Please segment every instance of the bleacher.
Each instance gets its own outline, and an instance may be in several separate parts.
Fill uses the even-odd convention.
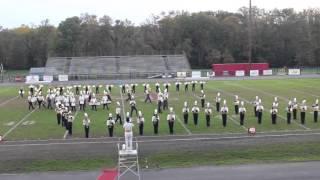
[[[46,69],[51,70],[46,72],[46,74],[55,75],[61,74],[74,75],[94,75],[131,74],[137,73],[140,74],[153,74],[183,72],[190,72],[190,66],[188,61],[185,55],[136,55],[134,56],[110,56],[88,57],[52,57],[48,58],[46,65]]]

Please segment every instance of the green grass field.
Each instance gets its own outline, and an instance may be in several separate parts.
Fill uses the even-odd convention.
[[[173,107],[178,118],[175,124],[175,134],[184,135],[190,134],[231,133],[246,133],[246,128],[255,126],[258,132],[287,131],[299,131],[320,129],[320,123],[313,123],[313,116],[311,106],[320,95],[320,79],[287,79],[283,80],[250,80],[228,81],[209,81],[205,86],[206,101],[214,105],[214,100],[217,92],[221,92],[222,98],[227,100],[228,108],[229,106],[228,124],[226,128],[222,128],[221,115],[214,110],[211,127],[206,127],[204,113],[201,109],[199,126],[193,126],[192,113],[189,114],[189,124],[184,127],[182,123],[183,119],[181,112],[184,100],[188,102],[190,108],[197,99],[200,106],[200,101],[198,97],[200,94],[200,88],[197,84],[196,92],[192,94],[190,86],[188,92],[184,92],[184,87],[180,88],[180,92],[176,92],[173,82],[169,90],[170,96],[169,103],[169,107]],[[52,110],[37,109],[32,112],[28,110],[26,97],[24,98],[17,97],[19,86],[0,87],[0,136],[6,134],[5,140],[13,140],[62,139],[65,132],[65,129],[57,125],[55,112]],[[115,101],[124,102],[125,113],[130,110],[129,105],[124,99],[127,98],[125,94],[121,96],[119,86],[115,86],[112,90],[111,94],[114,101],[109,111],[101,109],[103,108],[98,106],[98,111],[92,111],[88,106],[87,111],[91,120],[90,133],[90,137],[104,137],[107,135],[106,120],[107,116],[110,112],[115,114]],[[253,114],[253,106],[249,103],[245,103],[247,111],[244,127],[239,126],[239,116],[234,115],[234,109],[233,105],[234,95],[239,95],[240,98],[246,102],[252,102],[257,94],[260,97],[265,108],[262,125],[258,125],[256,119]],[[297,98],[299,103],[305,98],[309,107],[306,124],[304,126],[300,124],[299,118],[288,126],[285,119],[286,115],[285,108],[289,99],[293,99],[293,96]],[[135,95],[137,103],[137,108],[142,111],[145,117],[145,136],[153,136],[153,128],[151,120],[151,116],[156,106],[156,102],[145,104],[144,101],[145,96],[143,92],[143,88],[140,84]],[[83,112],[77,112],[73,127],[74,134],[72,138],[80,138],[84,137],[84,132],[82,124]],[[272,125],[269,111],[275,96],[279,98],[279,113],[277,125]],[[159,130],[160,135],[169,135],[168,125],[166,120],[167,112],[160,114],[161,119]],[[115,128],[115,136],[123,136],[123,129],[118,123]],[[135,128],[135,135],[139,134],[137,125]],[[154,92],[154,84],[151,84]],[[133,118],[136,123],[135,114]]]

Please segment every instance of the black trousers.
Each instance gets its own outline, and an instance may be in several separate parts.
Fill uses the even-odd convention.
[[[158,128],[159,122],[153,122],[154,132],[154,134],[158,134]]]
[[[37,101],[38,103],[39,109],[41,109],[41,106],[43,101]]]
[[[170,134],[173,134],[174,122],[175,121],[168,121],[169,129]]]
[[[68,134],[71,135],[72,135],[72,125],[73,127],[72,122],[68,122],[67,124],[68,128]]]
[[[28,108],[29,110],[32,109],[33,111],[34,107],[32,102],[28,102],[29,106]]]
[[[216,111],[219,112],[220,112],[220,103],[218,102],[216,102]]]
[[[207,127],[210,127],[210,122],[211,118],[209,114],[207,114],[206,117],[206,123]]]
[[[76,110],[76,106],[71,106],[71,110],[75,112]]]
[[[185,86],[185,92],[188,91],[188,86]]]
[[[108,129],[109,137],[113,137],[113,134],[114,126],[109,126]]]
[[[239,114],[239,106],[237,105],[235,105],[235,113],[236,115]]]
[[[193,113],[193,115],[194,125],[197,126],[198,124],[198,113]]]
[[[85,111],[85,104],[80,104],[80,110]]]
[[[48,108],[53,109],[52,105],[52,101],[50,100],[48,100],[47,103],[47,109],[50,109]]]
[[[145,104],[148,100],[151,104],[151,101],[150,94],[148,94],[146,95]]]
[[[89,138],[89,126],[84,126],[85,133],[85,137],[88,138]]]
[[[306,114],[305,112],[302,112],[300,113],[301,117],[301,124],[305,124],[305,120]]]
[[[293,109],[293,120],[296,120],[297,118],[297,109]]]
[[[318,111],[314,111],[314,122],[317,123],[318,119]]]
[[[262,112],[257,112],[258,122],[258,124],[261,124],[262,122]]]
[[[158,101],[158,112],[161,113],[162,113],[161,106],[162,108],[162,102],[160,101]]]
[[[59,113],[57,113],[57,124],[60,125],[61,121],[61,114]]]
[[[103,109],[105,109],[105,107],[108,111],[109,109],[107,102],[106,104],[103,104]]]
[[[169,109],[168,108],[168,100],[164,100],[163,103],[163,110]]]
[[[116,123],[119,119],[121,126],[122,124],[122,119],[120,114],[117,114],[116,117],[115,121]]]
[[[139,125],[139,135],[143,136],[141,135],[143,135],[144,125],[145,124],[141,123]]]
[[[183,115],[184,119],[184,123],[187,124],[188,124],[188,113],[186,113]]]
[[[131,111],[130,115],[132,118],[132,114],[134,110],[135,111],[137,116],[138,112],[138,111],[136,107],[135,106],[131,106]]]
[[[179,86],[176,86],[176,91],[179,91]]]
[[[66,125],[66,120],[64,116],[62,114],[61,123],[62,127],[65,127]]]
[[[156,93],[159,93],[159,86],[156,86]]]
[[[288,113],[287,111],[287,124],[291,124],[291,113]]]
[[[202,84],[200,86],[202,91],[204,89],[204,85]]]
[[[96,105],[92,105],[91,108],[91,110],[93,110],[97,111],[97,106]]]
[[[240,113],[240,125],[243,126],[244,124],[245,113]]]
[[[273,114],[271,115],[272,123],[273,124],[275,125],[277,120],[277,115],[276,114]]]
[[[201,99],[201,107],[204,108],[205,106],[205,99]]]
[[[122,87],[122,92],[123,94],[127,92],[125,92],[125,87]]]
[[[222,119],[223,127],[226,127],[227,125],[227,114],[222,114]]]

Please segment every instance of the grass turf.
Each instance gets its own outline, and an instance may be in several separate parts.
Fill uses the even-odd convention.
[[[320,129],[319,123],[314,123],[312,111],[310,107],[314,102],[316,98],[320,97],[320,79],[286,79],[284,80],[251,80],[229,81],[209,81],[205,86],[206,101],[214,105],[214,99],[218,91],[222,93],[222,99],[226,99],[229,107],[228,124],[226,128],[222,128],[221,115],[214,111],[211,123],[211,127],[206,127],[204,113],[201,108],[199,125],[197,127],[193,125],[192,114],[189,114],[189,124],[184,127],[182,124],[183,118],[181,112],[184,100],[188,102],[190,109],[193,105],[193,102],[197,99],[200,106],[200,101],[198,97],[200,94],[200,88],[198,84],[195,92],[191,92],[191,87],[189,87],[189,92],[184,92],[184,88],[180,86],[180,92],[176,92],[173,82],[169,91],[170,95],[169,106],[173,107],[178,118],[175,124],[175,134],[185,135],[191,132],[192,134],[211,133],[226,133],[241,132],[245,133],[245,129],[249,127],[255,126],[258,132],[264,131],[264,132],[292,130]],[[12,129],[5,139],[10,140],[35,139],[61,139],[66,131],[60,126],[56,125],[56,119],[55,112],[51,110],[36,110],[27,117],[28,112],[26,98],[18,98],[14,99],[18,94],[18,86],[0,87],[0,112],[2,115],[0,119],[0,134],[2,135]],[[129,111],[129,105],[125,100],[126,94],[121,95],[119,87],[115,86],[112,90],[112,97],[114,101],[109,110],[102,110],[102,107],[98,107],[98,111],[96,112],[87,107],[87,112],[92,122],[90,128],[90,136],[93,137],[107,136],[106,120],[109,113],[115,114],[115,101],[119,101],[124,107],[124,112]],[[253,114],[253,107],[250,103],[246,103],[247,112],[244,127],[239,126],[239,116],[234,115],[234,109],[233,105],[234,95],[239,95],[240,98],[246,102],[252,102],[257,94],[262,100],[265,109],[263,117],[263,123],[259,126],[256,119]],[[299,119],[288,126],[285,119],[286,115],[285,108],[289,99],[293,99],[293,96],[297,98],[299,103],[305,98],[309,107],[305,126],[300,125]],[[151,104],[143,102],[145,97],[143,92],[143,88],[140,84],[137,88],[136,98],[138,110],[142,111],[145,117],[145,135],[153,135],[153,128],[151,120],[152,113],[156,107],[156,100]],[[73,137],[84,137],[84,131],[82,126],[83,112],[79,111],[76,115],[73,130],[74,132]],[[277,125],[272,125],[269,111],[275,95],[279,101],[279,115]],[[161,119],[159,129],[159,135],[165,135],[169,134],[168,125],[166,120],[167,110],[160,115]],[[115,128],[115,136],[122,136],[124,131],[118,123]],[[135,135],[139,134],[137,124],[134,130]],[[151,85],[152,90],[155,90],[154,84]],[[135,114],[132,119],[136,122]],[[31,122],[30,124],[24,122]]]

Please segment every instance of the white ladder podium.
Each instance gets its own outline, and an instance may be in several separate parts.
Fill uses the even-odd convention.
[[[139,165],[138,148],[138,144],[136,140],[135,146],[135,150],[134,148],[131,150],[124,150],[122,149],[122,145],[119,143],[122,141],[119,141],[118,146],[118,173],[117,180],[119,180],[123,179],[124,175],[131,173],[131,175],[135,176],[138,180],[141,180],[140,170]]]

